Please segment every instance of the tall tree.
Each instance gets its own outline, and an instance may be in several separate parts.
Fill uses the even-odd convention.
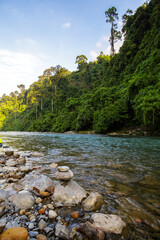
[[[78,55],[76,58],[76,62],[74,63],[78,63],[78,69],[81,70],[87,61],[89,59],[84,55]]]
[[[113,56],[115,53],[115,48],[114,44],[119,40],[121,39],[121,32],[117,30],[118,27],[116,21],[116,20],[120,19],[118,17],[117,9],[114,7],[110,8],[105,12],[106,19],[107,17],[106,21],[107,23],[111,23],[111,32],[110,41],[109,39],[111,46],[111,55]]]

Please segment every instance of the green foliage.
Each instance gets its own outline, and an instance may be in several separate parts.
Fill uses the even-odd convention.
[[[125,35],[125,39],[119,53],[112,56],[104,55],[102,51],[96,61],[87,63],[87,57],[84,55],[77,56],[78,70],[71,73],[66,69],[59,65],[46,69],[36,82],[33,83],[27,90],[23,84],[18,85],[19,91],[12,92],[9,96],[3,95],[0,99],[0,130],[25,131],[48,131],[63,132],[71,130],[76,131],[93,130],[99,133],[105,133],[109,131],[119,130],[123,127],[130,125],[138,125],[144,127],[151,132],[160,132],[159,128],[160,116],[160,16],[160,2],[157,0],[153,0],[148,3],[138,8],[134,15],[129,9],[123,17],[123,28],[122,30]],[[116,20],[118,16],[115,7],[106,12],[107,21],[112,23],[112,27],[116,27]],[[112,11],[114,15],[109,15]]]

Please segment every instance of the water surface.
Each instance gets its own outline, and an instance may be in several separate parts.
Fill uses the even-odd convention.
[[[89,192],[93,191],[97,191],[104,195],[108,213],[114,213],[120,215],[127,224],[127,228],[123,233],[123,239],[160,239],[160,138],[148,137],[109,137],[105,135],[65,134],[38,133],[2,132],[0,136],[7,145],[22,151],[36,151],[43,152],[45,156],[44,160],[35,159],[32,165],[41,165],[43,173],[54,179],[54,171],[48,167],[53,161],[61,165],[66,165],[70,167],[74,173],[75,177],[74,179]]]

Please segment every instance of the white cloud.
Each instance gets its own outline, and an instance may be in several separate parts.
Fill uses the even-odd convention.
[[[99,48],[104,48],[102,47],[106,46],[106,44],[109,40],[109,37],[108,36],[104,36],[96,43],[96,47]]]
[[[38,57],[34,55],[27,53],[19,52],[15,52],[5,49],[0,49],[0,95],[1,97],[4,93],[8,94],[11,92],[16,90],[18,84],[23,84],[27,87],[35,81],[37,81],[40,74],[44,69],[43,58]]]
[[[95,61],[97,58],[99,54],[95,51],[93,50],[89,52],[91,53],[90,54],[92,61]]]
[[[66,28],[70,28],[71,27],[71,23],[69,22],[67,22],[61,25],[63,26],[61,27]]]

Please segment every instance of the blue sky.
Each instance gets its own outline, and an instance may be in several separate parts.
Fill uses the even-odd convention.
[[[82,54],[86,55],[89,61],[94,61],[101,50],[108,55],[110,52],[110,47],[108,41],[110,33],[110,25],[105,22],[105,11],[112,6],[116,6],[119,16],[118,25],[120,29],[122,25],[121,20],[121,16],[125,13],[128,8],[134,11],[145,2],[142,0],[80,0],[0,0],[0,97],[4,93],[8,94],[13,91],[17,90],[17,85],[22,83],[28,88],[31,83],[38,80],[38,76],[42,75],[45,69],[59,64],[71,71],[76,70],[76,66],[75,62],[76,56]],[[118,52],[121,42],[118,42],[116,48]]]

